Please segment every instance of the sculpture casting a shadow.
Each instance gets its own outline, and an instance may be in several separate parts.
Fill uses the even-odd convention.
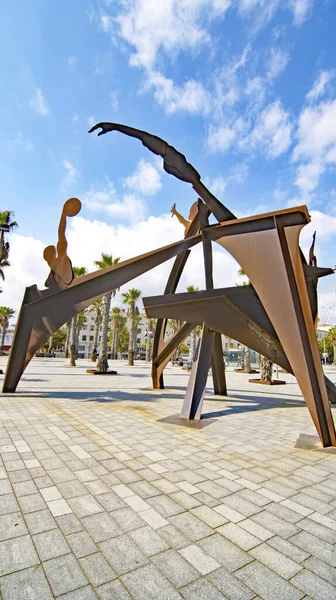
[[[192,185],[199,198],[192,206],[188,221],[178,212],[174,204],[171,210],[185,228],[183,240],[73,280],[71,263],[66,253],[65,224],[66,217],[78,213],[81,204],[73,199],[65,203],[60,224],[57,251],[53,246],[46,249],[44,255],[51,269],[47,282],[49,289],[39,290],[34,285],[26,289],[16,329],[3,388],[4,392],[14,392],[25,368],[35,353],[53,332],[99,297],[175,256],[174,262],[163,295],[143,299],[147,316],[158,318],[154,337],[152,373],[153,387],[158,390],[164,388],[163,371],[179,345],[198,324],[203,325],[195,359],[192,366],[181,415],[187,419],[200,419],[209,366],[211,363],[215,394],[226,395],[226,382],[221,337],[222,333],[257,351],[296,376],[323,446],[336,446],[336,434],[328,400],[336,403],[336,387],[323,373],[317,345],[315,327],[317,320],[317,282],[319,277],[333,273],[332,269],[317,268],[313,242],[308,265],[299,245],[299,232],[310,220],[306,207],[298,207],[238,220],[202,183],[200,175],[181,153],[160,138],[143,131],[115,123],[98,123],[90,131],[100,130],[98,136],[114,130],[140,140],[145,147],[162,158],[165,171]],[[231,288],[214,289],[212,267],[212,241],[227,249],[239,263],[249,278],[251,285]],[[202,242],[205,280],[205,290],[199,292],[176,294],[176,289],[192,247]],[[165,336],[168,319],[176,319],[185,323],[167,343]],[[209,214],[214,216],[218,224],[209,226]]]

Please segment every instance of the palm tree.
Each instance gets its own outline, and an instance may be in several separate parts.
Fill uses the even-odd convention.
[[[128,304],[128,316],[130,320],[130,334],[129,339],[128,358],[128,362],[129,366],[134,366],[134,349],[136,337],[136,303],[141,295],[141,291],[134,288],[131,288],[129,291],[122,294],[123,298],[123,303]]]
[[[3,269],[8,266],[10,266],[8,259],[10,247],[9,242],[5,240],[5,233],[9,232],[19,225],[18,223],[12,219],[14,215],[13,211],[0,211],[0,233],[1,231],[0,240],[0,275],[4,280],[4,273]]]
[[[155,323],[155,319],[148,318],[147,321],[146,342],[146,362],[150,362],[152,360],[153,338],[153,330]]]
[[[101,324],[102,316],[102,298],[99,298],[91,304],[94,309],[95,313],[94,323],[95,327],[94,340],[92,352],[91,357],[91,361],[94,362],[97,360],[97,348],[98,342],[99,328]]]
[[[69,358],[69,349],[70,341],[71,325],[72,323],[71,319],[66,322],[66,333],[65,348],[65,352],[64,356],[65,358]]]
[[[112,296],[115,296],[117,290],[113,290],[105,295],[102,300],[102,333],[99,354],[97,365],[97,371],[106,373],[108,369],[108,361],[107,357],[108,349],[108,332],[111,300]],[[101,253],[101,260],[94,261],[95,266],[97,266],[101,269],[115,265],[120,261],[120,257],[113,259],[112,255]]]
[[[77,339],[76,330],[77,320],[77,316],[73,316],[71,320],[70,346],[70,366],[76,366],[76,359],[77,355],[76,346]],[[73,272],[75,278],[83,276],[87,273],[87,269],[84,267],[73,267]]]
[[[331,327],[333,328],[330,328],[327,334],[327,338],[332,342],[333,348],[333,364],[336,365],[336,327]]]
[[[87,322],[87,318],[85,313],[88,311],[84,310],[77,314],[76,323],[76,357],[78,358],[79,336],[81,331],[85,326]]]
[[[196,345],[196,329],[194,329],[190,334],[189,359],[191,366],[193,362],[195,357]],[[197,292],[199,288],[194,286],[195,285],[190,285],[186,288],[188,292]]]
[[[121,314],[121,309],[118,307],[113,307],[111,311],[111,320],[112,324],[111,339],[111,356],[114,360],[118,357],[119,337],[121,327],[124,323],[124,319]]]
[[[14,310],[9,307],[4,306],[0,306],[0,318],[1,340],[1,352],[3,352],[5,337],[7,331],[9,326],[9,320],[14,316],[15,312]]]
[[[250,373],[251,369],[251,356],[250,349],[246,345],[242,346],[241,365],[241,370],[246,373]],[[262,370],[262,364],[265,366],[264,373],[261,369],[261,379],[267,380],[267,374],[268,372],[266,368],[266,362],[262,363],[262,360],[260,362],[260,367]],[[247,277],[245,272],[241,267],[238,271],[238,275],[241,277]],[[249,280],[243,279],[241,285],[245,286],[249,284]]]

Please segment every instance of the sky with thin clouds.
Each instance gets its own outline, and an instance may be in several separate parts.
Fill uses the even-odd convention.
[[[74,265],[94,270],[93,262],[103,252],[126,259],[182,238],[184,229],[169,213],[173,202],[186,218],[196,197],[190,186],[164,173],[161,161],[138,142],[115,132],[98,138],[87,130],[98,121],[117,121],[158,135],[180,150],[197,169],[208,187],[238,217],[304,204],[308,206],[312,221],[302,232],[301,243],[306,253],[316,229],[316,252],[320,267],[336,265],[336,60],[334,26],[336,19],[336,7],[333,0],[74,0],[70,2],[4,0],[0,24],[2,91],[0,97],[2,124],[0,135],[2,208],[13,210],[20,227],[11,236],[11,268],[7,270],[1,302],[18,310],[25,286],[35,283],[42,287],[49,270],[42,256],[44,246],[57,243],[57,228],[63,202],[74,195],[82,200],[82,213],[68,221],[69,254]],[[215,244],[215,282],[218,287],[238,283],[237,264]],[[331,276],[320,281],[321,320],[336,322],[336,279]],[[138,286],[145,295],[162,293],[171,262],[129,284]],[[204,288],[201,248],[194,248],[178,290],[192,284]]]

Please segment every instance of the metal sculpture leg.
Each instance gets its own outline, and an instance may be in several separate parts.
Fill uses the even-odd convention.
[[[181,417],[183,418],[192,420],[201,418],[202,407],[204,394],[211,358],[214,341],[215,333],[203,326],[202,331],[201,338],[198,345],[197,357],[192,366],[189,380],[182,409]]]
[[[317,344],[316,335],[299,247],[299,235],[301,230],[310,220],[306,206],[240,220],[210,228],[205,233],[230,252],[243,268],[255,289],[272,323],[296,377],[322,443],[324,447],[336,445],[336,434],[330,408]]]

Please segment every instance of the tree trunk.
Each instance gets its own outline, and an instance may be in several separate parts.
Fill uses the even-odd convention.
[[[108,349],[108,331],[110,311],[110,306],[111,302],[112,292],[110,292],[104,296],[102,300],[102,331],[100,347],[99,355],[97,365],[97,371],[101,372],[106,373],[108,369],[108,361],[107,357]]]
[[[250,350],[246,345],[244,348],[244,366],[243,368],[245,373],[249,373],[251,369],[250,358]]]
[[[48,351],[50,353],[51,353],[53,348],[53,335],[49,338]]]
[[[91,356],[91,360],[92,362],[96,362],[97,358],[97,349],[98,341],[99,329],[101,321],[102,320],[96,317],[95,328],[94,339],[92,352]]]
[[[196,330],[194,329],[190,334],[190,340],[189,355],[189,359],[192,366],[193,360],[194,362],[196,343]]]
[[[119,338],[119,323],[115,323],[113,334],[113,358],[116,359],[118,358],[118,354]]]
[[[128,365],[130,366],[134,366],[134,350],[135,318],[135,304],[133,301],[130,307],[130,319],[131,323],[130,330],[129,342],[128,355]]]
[[[74,316],[71,320],[71,325],[70,344],[70,366],[76,366],[76,316]]]
[[[152,327],[151,328],[152,322],[151,324],[151,319],[147,319],[147,327],[146,346],[146,362],[150,362],[151,358],[151,339],[150,335]]]
[[[5,337],[6,333],[6,328],[4,327],[2,327],[1,336],[1,352],[4,352]]]
[[[69,321],[67,321],[66,325],[67,331],[66,335],[65,348],[65,358],[69,358],[69,348],[70,336],[71,324],[71,320]]]
[[[336,365],[336,340],[334,340],[333,343],[333,364]]]
[[[260,379],[263,381],[270,383],[272,382],[273,370],[273,364],[270,360],[263,356],[261,356],[260,365]]]

